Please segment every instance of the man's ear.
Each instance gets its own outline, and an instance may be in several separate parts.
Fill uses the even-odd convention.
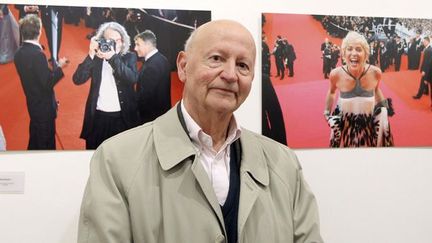
[[[187,61],[186,52],[182,51],[180,51],[177,57],[176,64],[177,64],[177,68],[178,76],[180,80],[180,81],[184,83],[186,80],[186,67]]]

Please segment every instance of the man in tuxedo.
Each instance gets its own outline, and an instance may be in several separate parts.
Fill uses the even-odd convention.
[[[424,48],[425,46],[423,57],[423,61],[420,68],[421,73],[421,77],[420,84],[417,94],[412,98],[416,99],[420,99],[423,94],[427,94],[428,92],[428,82],[432,82],[430,77],[432,76],[431,72],[432,58],[432,48],[430,45],[430,38],[428,37],[424,37],[423,42]],[[432,91],[431,93],[431,98],[432,96]]]
[[[332,44],[327,37],[321,45],[321,49],[323,62],[323,70],[324,78],[327,79],[329,74],[330,74],[331,68],[331,56],[332,50],[331,52]]]
[[[64,15],[63,11],[64,7],[58,6],[54,6],[40,5],[39,8],[41,15],[42,25],[45,31],[46,36],[48,43],[49,50],[51,55],[50,60],[54,62],[54,61],[58,61],[58,55],[60,48],[62,36],[63,16]]]
[[[289,77],[293,77],[294,75],[294,61],[296,60],[296,56],[295,51],[293,45],[289,43],[286,39],[284,39],[285,55],[286,62],[286,66],[289,71],[288,75]]]
[[[400,36],[396,36],[395,39],[396,43],[396,47],[395,64],[395,71],[400,71],[401,62],[402,56],[404,52],[404,47],[405,49],[403,42],[401,40]]]
[[[262,74],[264,75],[271,76],[270,73],[271,64],[270,57],[271,56],[269,47],[267,43],[267,38],[264,34],[262,37]]]
[[[421,57],[421,53],[424,49],[424,45],[422,43],[421,32],[418,30],[416,34],[415,41],[415,47],[414,64],[414,69],[418,69],[420,64]]]
[[[171,108],[171,95],[170,91],[171,87],[170,68],[169,63],[166,57],[157,50],[157,39],[154,33],[150,30],[146,30],[139,34],[134,38],[135,42],[135,50],[138,56],[145,59],[144,63],[139,74],[137,87],[138,99],[138,108],[142,124],[153,120],[167,111]]]
[[[337,44],[333,44],[331,50],[331,69],[337,68],[335,67],[337,66],[340,56],[340,48]]]
[[[52,70],[48,67],[48,63],[45,55],[39,43],[39,39],[41,34],[41,20],[35,15],[28,15],[20,20],[20,32],[23,39],[23,43],[16,53],[14,58],[15,66],[20,77],[26,98],[28,111],[30,116],[30,136],[28,146],[28,150],[39,149],[55,149],[55,120],[57,113],[57,104],[53,88],[64,75],[62,69],[67,63],[67,58],[60,59],[57,66],[53,66]]]
[[[280,77],[281,80],[284,79],[285,66],[284,65],[285,49],[283,41],[281,36],[279,34],[275,43],[275,44],[273,53],[275,57],[275,61],[277,70],[277,74],[276,77]]]

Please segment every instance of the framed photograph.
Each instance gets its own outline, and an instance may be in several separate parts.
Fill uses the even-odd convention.
[[[428,129],[432,118],[432,92],[431,88],[432,68],[431,48],[432,20],[389,17],[312,15],[294,14],[262,13],[262,103],[262,133],[293,148],[366,147],[396,146],[403,147],[413,146],[418,147],[432,145],[432,130]]]
[[[211,20],[211,11],[196,10],[154,9],[138,8],[84,7],[7,4],[2,2],[0,24],[0,75],[1,79],[0,90],[0,124],[2,133],[0,149],[5,150],[45,149],[46,147],[37,145],[36,132],[39,138],[45,134],[39,130],[42,126],[39,121],[45,122],[44,117],[55,116],[53,124],[48,125],[48,130],[55,132],[55,146],[48,149],[73,150],[88,149],[88,133],[96,127],[100,127],[102,123],[93,124],[95,113],[102,111],[109,115],[119,113],[123,120],[131,116],[122,114],[126,110],[139,113],[137,118],[118,131],[136,126],[155,118],[180,99],[183,87],[177,76],[176,69],[176,58],[179,51],[183,50],[185,41],[194,29]],[[52,71],[51,75],[56,75],[55,69],[66,61],[61,68],[64,76],[58,80],[53,77],[52,88],[53,103],[49,104],[55,106],[55,115],[46,115],[42,104],[35,110],[38,102],[46,97],[34,99],[28,97],[31,89],[36,90],[40,88],[35,83],[51,82],[50,77],[36,81],[37,71],[21,71],[31,58],[13,59],[23,42],[29,44],[20,37],[19,20],[33,14],[41,19],[41,34],[38,43],[46,59],[44,67],[48,64],[48,68]],[[165,64],[163,71],[168,83],[164,84],[165,90],[159,94],[158,80],[148,73],[151,58],[155,51],[137,51],[136,45],[137,37],[142,32],[148,33],[137,38],[143,41],[141,46],[154,40],[153,46],[161,56]],[[120,55],[123,62],[126,54],[134,57],[129,65],[127,82],[134,83],[129,85],[127,95],[124,89],[125,76],[102,53],[105,46],[108,53],[112,47],[116,55]],[[128,38],[121,34],[120,42],[106,39],[104,33],[98,33],[98,29],[107,22],[122,26]],[[112,86],[102,85],[102,70],[112,70]],[[92,58],[100,59],[98,72],[92,65],[87,65]],[[91,41],[96,41],[99,45],[95,50],[99,53],[92,57]],[[136,107],[126,106],[121,102],[136,100]],[[155,104],[163,97],[165,104],[164,110]],[[151,114],[145,119],[140,119],[146,112]],[[103,63],[110,63],[108,68],[102,68]],[[127,41],[128,47],[127,51],[122,49]],[[81,63],[87,67],[79,69]],[[109,136],[98,134],[93,136]],[[34,78],[25,78],[26,75]],[[92,124],[87,124],[90,119]]]

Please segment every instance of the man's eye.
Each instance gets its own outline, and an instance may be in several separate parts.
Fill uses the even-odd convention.
[[[221,57],[216,55],[213,55],[213,57],[212,55],[210,59],[213,61],[216,61],[217,62],[221,61]]]
[[[249,66],[245,63],[238,63],[237,65],[239,69],[240,73],[244,74],[244,75],[248,74],[250,70]]]
[[[238,63],[238,65],[241,69],[245,69],[248,70],[249,68],[247,64],[243,63]]]

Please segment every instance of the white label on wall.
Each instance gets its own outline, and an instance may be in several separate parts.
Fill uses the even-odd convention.
[[[23,172],[0,172],[0,193],[13,193],[22,194],[24,193],[24,189],[25,173]]]

